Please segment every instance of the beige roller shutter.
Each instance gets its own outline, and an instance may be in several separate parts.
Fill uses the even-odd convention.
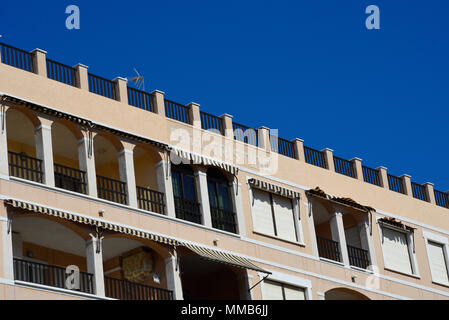
[[[286,300],[306,300],[305,295],[305,290],[301,288],[289,286],[284,286],[285,301]]]
[[[412,270],[410,258],[407,241],[407,234],[393,230],[389,228],[384,227],[382,228],[383,236],[383,243],[382,248],[383,250],[385,267],[393,270],[409,274],[412,274]]]
[[[449,284],[448,272],[444,252],[444,245],[429,241],[428,244],[428,251],[431,267],[431,272],[433,281],[443,284]]]
[[[269,235],[275,235],[274,228],[272,210],[270,198],[270,193],[259,190],[253,190],[253,195],[254,199],[253,204],[253,208],[252,208],[255,221],[254,222],[254,230],[261,233]]]
[[[296,242],[297,240],[292,203],[291,199],[283,197],[277,195],[273,195],[273,201],[275,220],[276,226],[277,236],[283,239],[292,241]]]
[[[284,300],[283,296],[282,287],[279,283],[274,282],[270,281],[264,281],[263,286],[263,300]]]

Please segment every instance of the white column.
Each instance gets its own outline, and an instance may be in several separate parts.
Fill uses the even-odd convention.
[[[7,136],[6,125],[6,109],[5,112],[1,111],[0,110],[0,176],[9,177],[8,156]],[[2,125],[1,121],[4,121]]]
[[[358,228],[359,226],[360,237],[362,249],[367,250],[369,253],[370,264],[372,267],[370,268],[373,272],[377,266],[377,264],[375,252],[373,239],[371,233],[370,235],[370,231],[369,222],[367,218],[366,220],[360,223],[359,222]]]
[[[316,257],[319,257],[319,253],[317,243],[316,233],[314,221],[313,212],[313,206],[311,202],[307,202],[309,203],[306,203],[308,213],[307,213],[309,229],[311,243],[313,255]]]
[[[43,171],[44,183],[49,186],[54,187],[55,185],[53,156],[52,141],[51,128],[50,123],[46,122],[45,124],[43,123],[36,128],[35,129],[36,158],[43,160]]]
[[[235,212],[236,216],[237,230],[237,234],[244,236],[246,235],[246,230],[245,223],[243,206],[241,192],[241,184],[239,184],[235,181],[229,183],[233,197],[232,196],[233,211]]]
[[[171,171],[169,165],[169,164],[165,159],[156,164],[156,171],[158,187],[159,192],[163,192],[165,196],[166,214],[171,217],[175,218],[176,216],[173,191]]]
[[[92,142],[92,153],[89,158],[89,142],[88,138],[84,137],[78,140],[78,154],[79,164],[80,170],[86,172],[87,186],[87,194],[93,197],[97,197],[97,189],[96,174],[95,161],[93,149],[93,139]]]
[[[349,259],[347,250],[347,246],[345,236],[343,220],[343,217],[341,212],[336,212],[330,215],[330,224],[332,236],[333,241],[338,241],[340,248],[341,253],[342,261],[344,264],[349,266]]]
[[[8,231],[8,227],[9,227],[7,219],[2,217],[1,224],[2,241],[3,261],[3,266],[4,272],[3,277],[14,282],[13,252],[12,237],[12,229]]]
[[[300,216],[300,199],[293,199],[292,201],[293,205],[294,219],[294,224],[297,237],[297,241],[301,243],[304,243],[304,238],[302,232],[302,222]]]
[[[88,273],[94,274],[94,291],[96,295],[101,296],[105,296],[104,280],[102,251],[101,244],[97,238],[92,238],[86,241],[86,256]],[[101,247],[97,251],[97,245]]]
[[[173,291],[173,296],[174,300],[183,300],[182,281],[181,283],[180,271],[178,267],[177,269],[177,262],[175,257],[171,256],[165,260],[166,274],[167,285],[167,289]]]
[[[199,203],[200,201],[202,215],[203,219],[203,225],[210,227],[212,227],[212,223],[210,206],[208,190],[207,179],[207,175],[205,171],[201,169],[197,169],[194,174],[195,176],[195,182],[197,191],[198,199]]]
[[[124,149],[118,153],[118,159],[120,176],[120,180],[126,183],[126,187],[128,198],[128,205],[132,207],[137,208],[138,207],[136,186],[135,177],[134,164],[133,151],[128,149]]]

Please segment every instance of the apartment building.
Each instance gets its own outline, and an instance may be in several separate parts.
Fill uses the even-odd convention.
[[[144,92],[131,87],[123,77],[110,80],[89,73],[87,65],[78,64],[72,67],[50,59],[45,51],[38,49],[29,52],[1,43],[0,84],[0,223],[0,299],[118,299],[122,300],[261,299],[329,300],[390,299],[449,299],[448,259],[449,255],[449,193],[436,190],[432,183],[417,184],[408,175],[394,176],[383,167],[369,169],[357,158],[348,160],[337,157],[331,149],[317,150],[307,147],[301,139],[285,140],[267,127],[253,129],[238,123],[238,118],[227,114],[218,117],[205,112],[196,102],[185,105],[169,100],[162,91]]]

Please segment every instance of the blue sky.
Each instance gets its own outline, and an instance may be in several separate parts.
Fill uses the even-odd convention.
[[[80,62],[89,66],[90,72],[109,78],[134,76],[133,66],[145,76],[146,91],[163,90],[168,98],[182,103],[199,102],[205,111],[217,115],[228,113],[234,116],[235,121],[253,127],[266,126],[279,129],[279,136],[288,139],[298,137],[305,140],[305,145],[318,149],[330,147],[335,155],[345,158],[359,157],[369,167],[386,166],[393,175],[410,174],[416,183],[433,182],[437,190],[449,191],[449,161],[448,132],[449,80],[448,1],[357,0],[260,1],[99,1],[38,1],[4,2],[0,14],[0,33],[4,42],[29,51],[37,47],[48,51],[48,57],[70,65]],[[372,3],[380,8],[381,30],[365,29],[365,8]],[[81,30],[67,30],[65,8],[71,4],[79,5],[81,13]]]

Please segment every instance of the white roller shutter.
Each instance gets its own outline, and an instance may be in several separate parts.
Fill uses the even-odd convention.
[[[254,230],[261,233],[269,235],[275,235],[274,228],[272,210],[270,198],[270,194],[266,192],[258,190],[253,190],[253,195],[254,199],[253,203],[253,207],[252,209],[255,221],[254,222]]]
[[[409,274],[412,274],[412,270],[410,258],[407,241],[407,234],[393,230],[389,228],[384,227],[382,228],[383,236],[383,243],[382,247],[383,251],[385,267],[393,270]]]
[[[301,288],[294,287],[288,286],[284,286],[285,301],[286,300],[306,300],[305,295],[305,290]]]
[[[273,195],[273,202],[277,235],[277,236],[283,239],[292,241],[296,242],[297,240],[292,203],[291,199],[283,197],[277,195]]]
[[[263,286],[263,300],[284,300],[283,296],[282,287],[280,284],[274,282],[268,281],[264,281]]]
[[[433,281],[443,284],[449,284],[448,272],[444,252],[444,245],[429,241],[428,244],[428,251],[431,267],[431,272]]]

